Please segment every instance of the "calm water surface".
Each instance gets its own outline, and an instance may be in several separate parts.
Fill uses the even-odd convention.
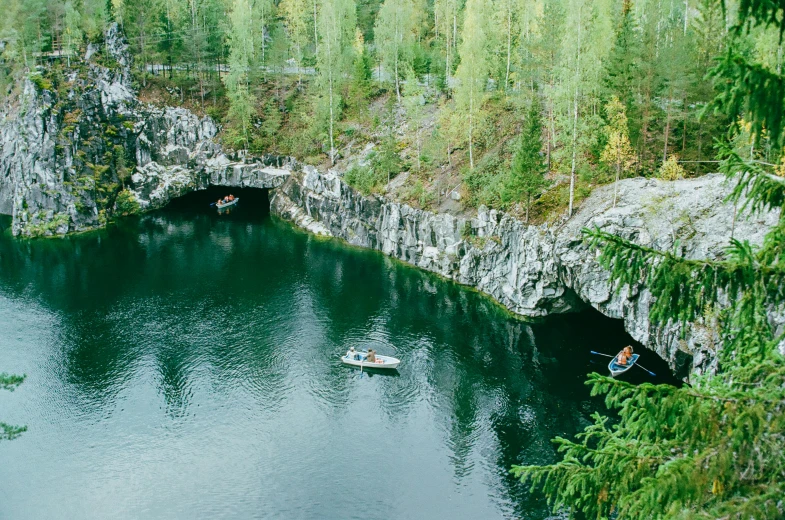
[[[481,295],[381,256],[303,234],[257,210],[253,200],[225,216],[205,210],[171,209],[94,233],[63,239],[29,241],[0,236],[0,370],[28,374],[28,379],[15,393],[0,392],[0,420],[30,428],[18,441],[0,443],[0,519],[86,518],[251,518],[472,519],[548,517],[546,506],[507,474],[512,463],[545,463],[555,458],[550,438],[582,429],[593,407],[583,383],[589,361],[574,354],[595,345],[586,330],[595,321],[576,315],[532,327],[516,320]],[[353,344],[402,358],[401,371],[391,375],[363,373],[341,365],[337,358]]]

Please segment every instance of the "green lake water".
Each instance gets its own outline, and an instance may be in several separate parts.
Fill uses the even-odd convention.
[[[532,326],[515,319],[484,296],[375,253],[312,237],[268,216],[250,193],[230,215],[218,215],[199,199],[97,232],[62,239],[20,240],[0,235],[0,371],[28,374],[27,381],[14,392],[0,392],[0,420],[29,427],[18,440],[0,443],[0,519],[251,518],[463,519],[546,518],[549,513],[542,497],[533,496],[507,473],[512,464],[544,463],[556,459],[550,438],[579,431],[596,405],[583,384],[586,373],[603,367],[591,364],[585,352],[611,340],[624,343],[615,326],[593,314],[563,316]],[[351,346],[372,348],[403,360],[398,373],[366,373],[341,365],[338,358]]]

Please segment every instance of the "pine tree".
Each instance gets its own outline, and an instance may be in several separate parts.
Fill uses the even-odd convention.
[[[17,437],[28,429],[24,426],[14,426],[0,421],[0,440],[11,440]],[[10,375],[5,373],[0,373],[0,389],[12,391],[24,381],[25,376]]]
[[[636,119],[635,84],[640,55],[635,23],[632,11],[631,0],[624,0],[622,6],[621,20],[617,29],[615,42],[606,63],[606,75],[604,81],[606,87],[611,96],[616,96],[624,105],[626,114],[634,123]],[[637,141],[638,130],[633,123],[629,129],[632,143]]]
[[[147,71],[147,65],[151,60],[155,48],[153,35],[161,29],[159,13],[160,4],[155,0],[138,0],[124,4],[123,17],[124,25],[130,39],[135,45],[141,67],[143,85],[146,85]]]
[[[785,368],[785,335],[774,328],[768,314],[785,300],[785,180],[758,163],[746,162],[726,145],[723,168],[735,185],[728,199],[747,211],[780,210],[780,218],[758,249],[746,241],[733,240],[720,260],[691,260],[673,253],[640,246],[598,229],[584,231],[591,247],[600,249],[599,261],[610,273],[616,290],[645,285],[653,295],[649,318],[654,322],[678,324],[685,330],[692,323],[714,330],[718,338],[716,375],[694,377],[691,385],[679,386],[645,384],[638,386],[594,374],[589,379],[593,395],[605,394],[607,407],[617,410],[617,421],[595,413],[594,422],[576,440],[554,439],[564,459],[548,466],[514,466],[514,474],[543,488],[553,509],[568,508],[592,518],[650,519],[655,518],[707,518],[772,519],[785,517]],[[767,109],[776,103],[775,113],[785,104],[781,75],[731,51],[713,73],[727,81],[716,105],[734,118],[744,113],[751,122],[752,134],[759,139],[764,128],[777,141],[785,132],[783,121]],[[785,30],[781,8],[771,3],[742,3],[734,31],[739,38],[774,20],[778,30]]]
[[[525,220],[528,224],[532,199],[542,191],[546,184],[544,177],[546,166],[541,153],[543,145],[542,140],[542,125],[541,106],[539,100],[535,95],[533,99],[525,121],[523,130],[519,140],[519,145],[513,157],[509,176],[505,184],[502,198],[504,202],[509,203],[525,201]]]

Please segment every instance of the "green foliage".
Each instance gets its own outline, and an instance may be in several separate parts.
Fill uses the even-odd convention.
[[[70,221],[70,216],[65,213],[56,213],[51,220],[46,220],[44,216],[40,215],[38,220],[41,222],[28,225],[26,229],[30,236],[34,238],[54,235],[60,227],[68,225]]]
[[[683,167],[678,163],[678,155],[672,154],[661,166],[656,175],[661,179],[671,181],[685,178],[685,172]]]
[[[26,377],[25,375],[16,375],[4,373],[0,373],[0,389],[10,391],[14,391],[19,385],[23,383]],[[27,426],[13,426],[0,421],[0,440],[11,440],[17,437],[27,430]]]
[[[417,178],[412,182],[410,182],[402,194],[402,199],[408,202],[413,202],[420,207],[426,209],[435,202],[436,196],[433,192],[427,189],[422,179]]]
[[[53,88],[52,82],[48,79],[44,78],[39,72],[35,72],[30,74],[29,79],[34,83],[38,90],[43,91],[47,90],[51,91]]]
[[[23,383],[26,377],[25,375],[17,375],[4,373],[0,373],[0,389],[10,391],[14,390]]]
[[[394,139],[388,138],[382,145],[378,152],[374,151],[369,156],[369,166],[354,166],[345,173],[344,180],[349,184],[365,195],[372,193],[381,193],[385,185],[393,178],[402,171],[403,163],[397,151]]]
[[[537,98],[535,97],[528,112],[523,131],[519,139],[519,145],[513,157],[509,175],[502,193],[502,202],[506,205],[521,201],[525,202],[527,222],[532,198],[538,195],[546,185],[544,177],[546,166],[541,155],[542,145],[542,135],[541,108]]]
[[[567,508],[593,518],[715,518],[764,519],[785,517],[785,480],[785,385],[785,358],[781,350],[785,334],[777,334],[768,316],[785,298],[785,219],[780,218],[758,249],[746,241],[732,240],[721,260],[689,260],[676,253],[640,246],[598,229],[584,231],[591,247],[600,249],[599,263],[609,270],[616,290],[645,286],[653,295],[649,319],[658,324],[673,323],[683,330],[713,323],[721,344],[716,351],[716,374],[693,378],[692,384],[678,388],[667,385],[633,385],[594,374],[589,379],[593,395],[605,394],[606,405],[617,412],[618,420],[612,423],[604,416],[594,415],[594,423],[574,440],[556,438],[563,460],[547,466],[514,466],[513,474],[543,489],[554,509]],[[782,212],[785,181],[756,163],[746,162],[727,144],[723,144],[724,168],[736,184],[729,198],[733,202],[746,201],[742,208],[754,211],[772,209]],[[765,127],[774,136],[782,136],[782,128],[768,128],[777,119],[758,111],[753,102],[747,115],[753,118],[751,126],[759,135]],[[720,99],[725,104],[728,94],[755,84],[734,75],[738,63],[723,63],[727,70],[717,72],[731,79]],[[749,20],[744,13],[767,11],[760,3],[743,3],[738,27],[752,28],[765,19]],[[745,96],[764,98],[779,88],[775,83],[755,86]],[[777,18],[778,27],[785,30],[785,21]]]
[[[486,0],[468,0],[464,17],[464,38],[461,44],[459,53],[461,61],[456,73],[458,84],[456,91],[456,110],[465,117],[465,129],[469,147],[470,168],[474,168],[474,141],[478,118],[484,101],[489,68],[489,58],[488,37],[490,33],[489,23],[490,7]]]
[[[115,200],[114,215],[121,216],[126,216],[138,214],[141,212],[141,207],[133,192],[127,189],[123,189],[117,196]]]
[[[344,181],[365,195],[368,195],[375,192],[379,192],[382,185],[386,177],[380,175],[370,167],[355,166],[348,170],[344,175]]]

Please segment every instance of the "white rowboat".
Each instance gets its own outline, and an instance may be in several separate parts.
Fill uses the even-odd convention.
[[[621,365],[616,362],[618,355],[611,360],[608,366],[612,377],[615,377],[627,371],[634,366],[637,361],[639,357],[639,354],[633,354],[631,358],[626,365]]]
[[[400,363],[399,359],[390,356],[376,355],[376,362],[372,362],[366,361],[367,352],[356,351],[352,354],[348,353],[341,358],[341,361],[345,364],[358,367],[377,369],[396,369]]]
[[[216,203],[216,206],[219,210],[237,204],[239,201],[239,197],[238,197],[233,200],[225,203]]]

